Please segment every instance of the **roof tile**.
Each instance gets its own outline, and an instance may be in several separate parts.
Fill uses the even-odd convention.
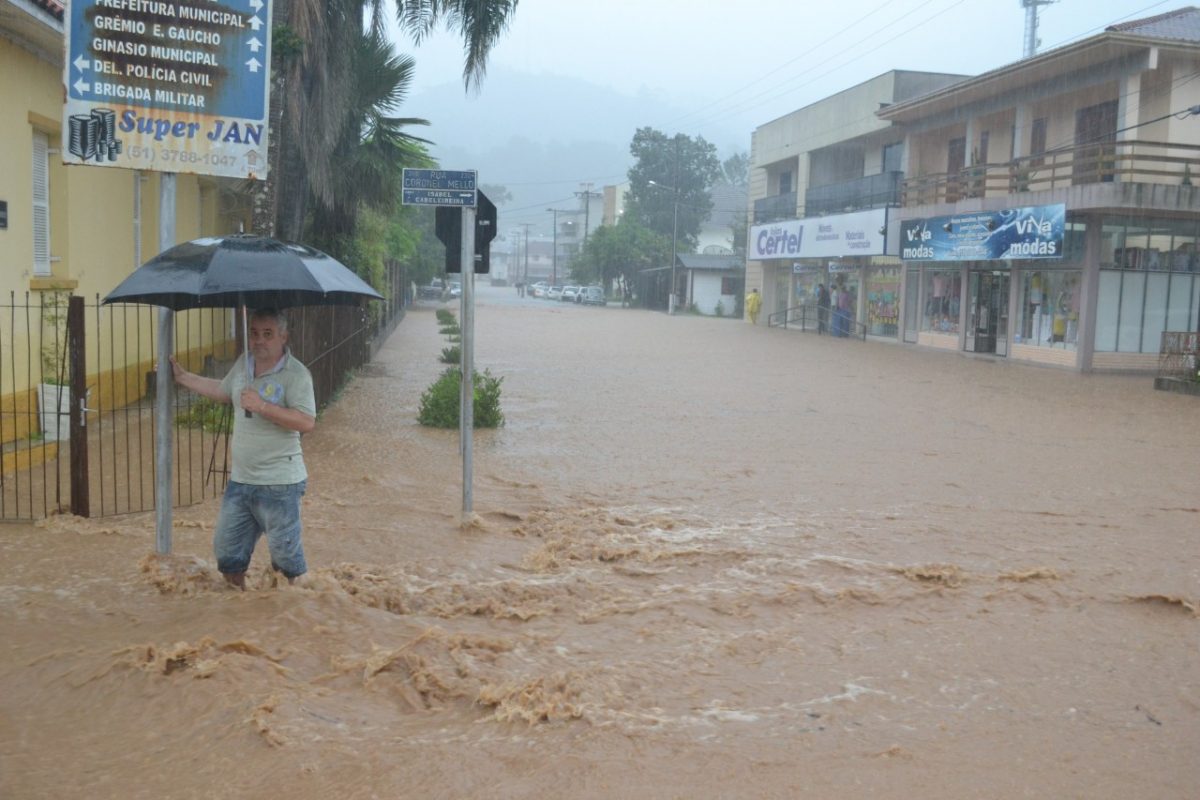
[[[1124,33],[1151,38],[1169,39],[1200,42],[1200,10],[1193,6],[1187,6],[1155,16],[1109,26],[1105,31]]]

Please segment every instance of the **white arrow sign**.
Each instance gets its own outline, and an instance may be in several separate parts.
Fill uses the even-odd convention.
[[[251,8],[255,10],[256,12],[262,9],[265,6],[261,0],[250,0],[249,4]]]
[[[90,92],[91,89],[90,84],[84,83],[81,77],[74,85],[75,90],[81,94]]]
[[[259,30],[262,25],[262,23],[256,15],[250,19],[248,23],[252,30],[256,32]]]
[[[73,63],[75,67],[81,71],[86,70],[88,63],[88,61],[81,53]]]
[[[245,62],[245,63],[249,68],[252,73],[256,73],[262,65],[257,59],[252,57],[251,59]]]
[[[248,44],[253,53],[257,53],[262,46],[262,44],[256,37],[252,37],[248,42]]]

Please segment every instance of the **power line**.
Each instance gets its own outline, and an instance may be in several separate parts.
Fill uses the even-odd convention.
[[[751,88],[768,77],[809,56],[814,52],[860,24],[864,20],[870,17],[892,4],[893,0],[888,0],[882,4],[837,32],[828,37],[809,50],[789,60],[754,79],[730,93],[713,101],[713,105],[719,104],[725,100],[738,95],[744,90]],[[687,113],[667,123],[668,128],[679,121],[695,115],[699,111]],[[919,8],[934,0],[926,0]]]
[[[857,55],[801,84],[770,94],[778,86],[765,89],[761,92],[747,97],[723,109],[713,109],[703,120],[715,119],[714,115],[731,113],[742,110],[761,98],[764,103],[788,95],[844,68],[849,65],[869,56],[874,55],[874,51],[926,25],[938,17],[963,4],[966,0],[956,0],[952,4],[882,42],[870,50],[864,50]],[[794,80],[812,71],[815,67],[800,73],[788,80]],[[876,35],[877,31],[866,38]]]

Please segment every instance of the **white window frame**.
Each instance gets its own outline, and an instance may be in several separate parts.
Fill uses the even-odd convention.
[[[49,194],[49,136],[42,131],[34,130],[32,142],[32,193],[33,275],[38,276],[51,276],[51,246]]]

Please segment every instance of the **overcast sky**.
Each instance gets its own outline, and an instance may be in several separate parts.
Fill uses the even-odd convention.
[[[798,0],[760,0],[740,5],[701,0],[520,0],[513,24],[493,52],[489,64],[534,73],[550,73],[581,78],[631,94],[650,93],[686,110],[645,122],[666,131],[701,132],[717,119],[747,131],[776,117],[892,69],[977,74],[1021,58],[1025,16],[1020,0],[841,0],[820,4]],[[1064,0],[1041,8],[1039,34],[1043,50],[1098,33],[1112,23],[1164,13],[1187,3],[1140,0]],[[461,74],[461,45],[453,35],[439,33],[417,48],[404,40],[400,48],[415,55],[418,69],[414,92],[455,79]],[[552,107],[554,97],[538,98]]]
[[[479,169],[481,182],[501,183],[511,189],[514,201],[500,207],[507,226],[530,221],[549,234],[548,206],[568,203],[581,182],[620,183],[629,164],[628,143],[636,127],[648,125],[668,133],[700,134],[717,145],[720,157],[749,149],[753,128],[892,69],[978,75],[1022,58],[1025,15],[1020,0],[839,0],[822,4],[800,0],[755,0],[739,6],[713,0],[520,0],[513,23],[491,54],[492,81],[484,80],[479,97],[461,90],[462,46],[456,35],[439,32],[417,47],[406,37],[397,38],[398,49],[415,57],[417,70],[410,103],[401,113],[430,118],[434,152],[446,168]],[[1100,33],[1107,25],[1161,14],[1186,5],[1180,0],[1063,0],[1040,8],[1040,52]],[[628,102],[568,79],[603,87],[634,99]],[[528,81],[516,73],[540,76]]]

